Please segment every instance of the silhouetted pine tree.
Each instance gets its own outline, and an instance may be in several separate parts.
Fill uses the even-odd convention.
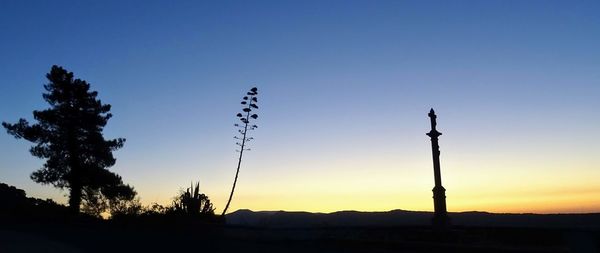
[[[247,142],[252,140],[252,137],[247,137],[248,131],[256,129],[258,125],[252,125],[249,123],[253,120],[257,119],[258,115],[252,112],[253,109],[258,109],[257,102],[257,88],[253,87],[243,98],[241,103],[243,107],[242,112],[237,114],[237,116],[243,124],[235,124],[236,127],[241,128],[237,130],[239,131],[240,136],[233,137],[239,140],[236,144],[240,146],[238,161],[236,172],[233,184],[229,198],[227,203],[221,215],[225,215],[226,212],[230,204],[235,188],[237,181],[242,159],[243,152],[250,149],[245,149]]]
[[[49,81],[44,87],[47,92],[43,94],[44,100],[49,103],[50,108],[40,111],[33,111],[33,115],[37,123],[30,125],[27,120],[21,118],[17,124],[2,123],[8,133],[17,138],[23,138],[36,144],[29,149],[32,155],[46,160],[42,168],[32,173],[31,177],[35,182],[52,185],[59,188],[66,188],[70,189],[69,200],[70,210],[74,213],[79,213],[83,196],[91,199],[100,194],[109,199],[133,199],[136,193],[130,185],[124,185],[120,176],[105,169],[114,165],[116,161],[111,152],[122,147],[125,139],[121,138],[110,140],[105,140],[102,134],[103,129],[112,115],[108,113],[112,107],[107,104],[103,104],[97,98],[97,91],[89,91],[90,85],[85,81],[73,78],[73,74],[58,66],[52,66],[51,71],[46,76]]]

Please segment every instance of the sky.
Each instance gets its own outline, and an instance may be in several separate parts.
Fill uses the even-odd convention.
[[[32,111],[48,108],[41,96],[46,74],[54,64],[62,66],[89,83],[104,103],[111,104],[113,116],[104,131],[106,138],[126,137],[125,146],[114,153],[118,163],[109,169],[121,175],[125,182],[135,187],[143,204],[169,204],[178,191],[197,181],[219,211],[225,206],[237,165],[234,125],[242,96],[253,86],[259,87],[259,116],[249,151],[245,154],[230,211],[241,209],[325,212],[342,211],[433,210],[433,174],[427,112],[434,107],[439,117],[442,181],[446,190],[448,211],[455,212],[473,210],[506,213],[573,213],[600,212],[600,166],[597,161],[600,150],[600,2],[594,1],[106,1],[0,1],[0,121],[15,122],[20,118],[32,119]],[[66,191],[33,182],[28,176],[45,162],[28,154],[31,143],[0,133],[0,181],[26,190],[28,195],[66,203]]]

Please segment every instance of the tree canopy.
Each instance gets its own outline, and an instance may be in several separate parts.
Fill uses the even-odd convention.
[[[113,116],[109,112],[112,107],[108,104],[103,104],[97,97],[98,93],[90,90],[90,84],[83,80],[75,79],[73,73],[55,65],[46,76],[49,82],[43,86],[46,91],[42,97],[51,107],[42,111],[34,110],[33,115],[37,123],[31,125],[26,119],[20,119],[16,124],[2,123],[8,133],[18,139],[22,138],[36,144],[30,148],[30,153],[34,156],[45,159],[44,166],[31,174],[31,179],[38,183],[49,184],[62,189],[67,187],[70,191],[69,198],[69,206],[74,213],[78,213],[83,200],[85,205],[96,205],[99,198],[132,200],[136,194],[132,187],[124,184],[121,177],[107,169],[115,164],[116,160],[112,152],[122,147],[126,139],[120,138],[106,140],[102,133],[108,121]]]

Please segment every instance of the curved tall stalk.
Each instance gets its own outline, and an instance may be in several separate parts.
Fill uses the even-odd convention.
[[[253,139],[252,137],[247,137],[248,131],[256,129],[258,127],[255,125],[250,125],[251,120],[257,119],[258,115],[252,112],[253,109],[258,109],[257,102],[257,88],[255,87],[248,92],[247,91],[247,96],[244,96],[242,101],[243,109],[242,108],[243,113],[238,113],[237,116],[243,124],[235,124],[236,127],[241,128],[237,130],[241,136],[235,136],[234,138],[242,142],[235,143],[240,146],[237,168],[235,176],[231,191],[226,205],[222,213],[222,217],[226,214],[232,199],[235,189],[241,165],[244,150],[251,150],[245,148],[247,143]]]

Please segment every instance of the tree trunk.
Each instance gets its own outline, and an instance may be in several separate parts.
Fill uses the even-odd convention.
[[[77,181],[75,175],[70,184],[69,206],[69,209],[72,214],[79,214],[80,210],[82,195],[82,188],[81,184],[78,179]]]
[[[68,176],[70,190],[69,201],[69,209],[71,213],[75,215],[79,214],[82,200],[82,191],[83,185],[81,173],[82,173],[79,160],[77,145],[77,140],[74,134],[74,130],[69,129],[68,134],[68,141],[69,163],[70,168],[69,177]]]

